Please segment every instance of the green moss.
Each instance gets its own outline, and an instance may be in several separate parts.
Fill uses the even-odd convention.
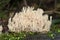
[[[12,33],[0,34],[0,40],[23,40],[24,38],[25,36],[26,38],[26,34],[22,32],[23,33]]]

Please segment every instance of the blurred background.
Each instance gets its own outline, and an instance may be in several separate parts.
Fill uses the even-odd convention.
[[[27,6],[34,7],[35,11],[37,8],[42,8],[45,12],[44,13],[49,15],[49,17],[52,16],[53,18],[51,29],[51,30],[48,34],[51,36],[52,33],[54,35],[56,33],[60,33],[60,0],[0,0],[0,25],[4,26],[3,27],[3,32],[2,30],[3,33],[8,32],[8,25],[7,27],[8,23],[8,20],[11,16],[13,19],[13,15],[14,16],[16,12],[20,12],[21,11],[23,7],[29,7]]]

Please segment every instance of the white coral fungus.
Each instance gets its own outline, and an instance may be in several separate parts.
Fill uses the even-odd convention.
[[[0,26],[0,34],[1,34],[3,29],[1,24]]]
[[[49,21],[48,19],[48,15],[43,15],[44,11],[41,9],[34,10],[34,8],[30,7],[27,8],[23,7],[23,10],[20,12],[15,14],[15,15],[12,20],[12,22],[10,17],[8,26],[10,31],[17,32],[26,31],[27,32],[31,31],[32,32],[48,32],[50,29],[52,18],[51,16]]]

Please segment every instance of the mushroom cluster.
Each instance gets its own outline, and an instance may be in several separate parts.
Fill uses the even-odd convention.
[[[27,7],[29,8],[23,7],[22,11],[18,13],[16,13],[14,17],[13,16],[13,20],[12,18],[9,18],[9,23],[8,24],[9,30],[15,32],[21,32],[22,31],[31,32],[29,31],[34,32],[47,32],[51,29],[50,28],[52,22],[52,18],[51,16],[49,21],[48,19],[48,15],[47,14],[43,15],[44,12],[43,9],[39,9],[39,8],[36,10],[35,11],[33,7]],[[12,21],[10,20],[12,19]]]

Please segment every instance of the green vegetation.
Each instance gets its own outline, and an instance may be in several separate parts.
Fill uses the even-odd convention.
[[[24,38],[25,36],[26,38],[26,33],[25,35],[22,31],[22,33],[5,33],[4,35],[4,33],[0,35],[0,40],[23,40]]]
[[[24,38],[28,35],[34,35],[34,33],[32,32],[27,32],[29,33],[25,32],[16,33],[10,32],[12,33],[6,33],[0,34],[0,40],[24,40]]]

